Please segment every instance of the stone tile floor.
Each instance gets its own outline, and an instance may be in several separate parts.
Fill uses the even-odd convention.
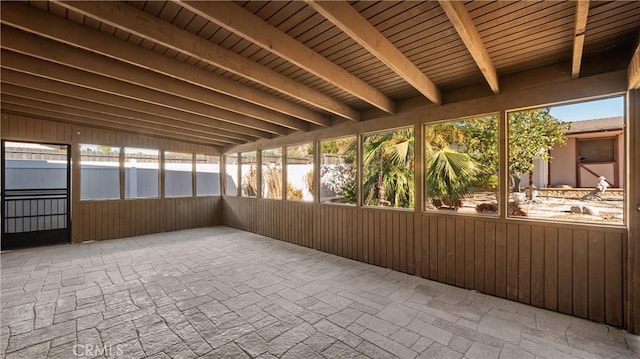
[[[226,227],[214,227],[67,246],[54,246],[1,253],[1,329],[0,356],[8,358],[91,358],[95,357],[162,358],[395,358],[639,358],[639,338],[603,325],[403,274]]]

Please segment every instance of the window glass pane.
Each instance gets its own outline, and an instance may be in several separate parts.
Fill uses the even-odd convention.
[[[221,192],[220,187],[220,156],[207,155],[201,154],[196,154],[196,196],[203,196],[220,195]]]
[[[157,198],[159,195],[159,151],[151,149],[133,148],[128,147],[124,149],[125,153],[125,198]]]
[[[9,190],[30,189],[67,189],[67,145],[43,144],[5,141],[5,189]]]
[[[327,140],[320,142],[320,202],[331,203],[338,203],[356,205],[357,153],[357,136],[345,137]]]
[[[479,213],[483,214],[498,215],[498,171],[499,167],[498,136],[498,115],[480,117],[425,125],[425,210],[452,210],[459,213],[472,214]]]
[[[509,156],[508,163],[510,183],[508,216],[555,220],[611,224],[624,224],[625,173],[624,140],[624,97],[607,99],[508,113]]]
[[[578,139],[578,143],[579,163],[615,162],[615,147],[616,137],[610,137],[603,139],[592,139],[588,138],[582,139]]]
[[[188,197],[193,195],[193,155],[189,153],[181,153],[165,151],[164,155],[165,177],[164,181],[165,185],[165,197]]]
[[[80,145],[81,191],[81,200],[112,199],[120,199],[120,149],[116,147],[83,144]]]
[[[414,177],[414,128],[404,128],[399,130],[375,133],[363,135],[363,150],[362,157],[363,161],[362,180],[362,187],[363,205],[368,206],[374,206],[402,208],[413,208],[415,204]]]
[[[266,149],[261,151],[262,161],[262,194],[263,198],[274,199],[282,199],[282,148],[275,148],[273,149]]]
[[[241,153],[241,196],[252,197],[257,197],[257,164],[256,151]]]
[[[237,154],[233,154],[224,156],[225,168],[225,194],[234,196],[238,194],[238,176],[237,172],[238,168],[238,161]]]
[[[287,200],[292,200],[313,201],[313,168],[314,148],[312,143],[303,144],[301,145],[286,147],[287,155]]]

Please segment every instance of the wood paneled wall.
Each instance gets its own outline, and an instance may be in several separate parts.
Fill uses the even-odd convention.
[[[308,247],[313,249],[313,229],[317,226],[314,222],[314,205],[310,203],[272,200],[249,198],[242,198],[235,201],[222,201],[222,223],[237,228]]]
[[[123,200],[95,201],[80,201],[77,209],[80,213],[79,224],[72,223],[74,238],[78,238],[82,241],[111,239],[192,228],[203,227],[215,225],[221,197],[199,197],[197,198],[174,198]]]
[[[35,142],[40,141],[45,142],[63,144],[71,144],[73,140],[73,126],[51,121],[45,121],[19,116],[2,114],[0,125],[2,132],[2,140],[9,140]]]
[[[223,200],[223,224],[361,261],[505,298],[629,329],[640,334],[640,263],[639,215],[632,208],[627,209],[629,227],[605,226],[434,213],[281,201],[225,196]],[[372,120],[339,124],[330,128],[262,140],[225,149],[226,153],[244,152],[369,132],[404,126],[414,126],[417,138],[421,138],[424,123],[476,116],[480,114],[499,113],[501,117],[501,173],[507,172],[506,131],[504,127],[506,112],[510,110],[625,93],[627,86],[626,73],[617,71],[573,79],[550,66],[511,76],[501,76],[501,94],[479,97],[471,88],[447,94],[441,106],[421,105],[400,105],[397,114],[384,117],[377,113],[364,113],[362,118]],[[640,154],[637,143],[639,114],[638,95],[636,90],[629,99],[635,107],[629,112],[627,159],[632,163],[627,172],[629,199],[639,202]],[[424,203],[423,152],[421,141],[415,141],[416,203]],[[507,178],[502,176],[500,188],[508,188]]]
[[[94,144],[110,146],[131,146],[183,152],[192,152],[206,154],[217,154],[216,150],[212,147],[161,139],[129,133],[124,133],[89,127],[30,118],[6,114],[2,114],[1,131],[2,139],[9,140],[66,144],[72,145],[72,187],[71,216],[72,244],[90,240],[100,240],[155,233],[191,228],[217,225],[221,217],[221,197],[195,197],[93,201],[80,201],[79,154],[78,144]]]
[[[388,210],[225,196],[223,200],[223,224],[333,254],[512,300],[621,327],[623,325],[625,248],[627,240],[625,228],[586,226],[566,224],[445,215],[399,210]]]

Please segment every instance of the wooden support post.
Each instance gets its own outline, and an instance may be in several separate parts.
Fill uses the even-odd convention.
[[[508,117],[506,111],[501,111],[499,115],[498,125],[499,129],[499,191],[502,195],[497,198],[499,204],[500,214],[500,218],[506,218],[508,215],[509,196],[510,186],[508,172],[508,157],[509,151],[508,144]]]
[[[81,190],[80,189],[81,174],[80,161],[81,154],[80,151],[80,144],[81,130],[77,127],[72,127],[71,156],[71,206],[70,210],[71,214],[71,243],[78,243],[83,241],[83,238],[81,238],[79,229],[81,225],[81,217],[82,213],[79,211]]]
[[[629,230],[628,242],[627,263],[625,270],[626,274],[626,290],[624,310],[625,327],[630,333],[640,334],[640,154],[637,149],[640,148],[640,90],[629,90],[627,98],[628,129],[626,134],[628,142],[628,157],[627,190],[628,196],[627,207]]]

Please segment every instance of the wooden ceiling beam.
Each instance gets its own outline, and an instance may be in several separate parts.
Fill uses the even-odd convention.
[[[24,4],[2,2],[2,23],[18,28],[24,31],[83,49],[185,82],[247,102],[252,103],[320,126],[327,127],[331,125],[330,119],[324,115],[306,107],[264,92],[249,86],[188,64],[178,60],[170,58],[102,32],[70,21]],[[10,36],[5,34],[3,28],[3,42]]]
[[[123,3],[115,2],[72,2],[59,1],[55,2],[68,9],[153,42],[248,79],[302,101],[348,119],[357,120],[359,116],[359,112],[327,95],[295,81],[283,75],[185,30],[179,28],[156,17]]]
[[[269,138],[272,136],[265,131],[254,129],[220,121],[211,118],[162,107],[147,103],[69,84],[64,83],[29,74],[27,74],[4,68],[3,68],[0,73],[3,82],[38,90],[103,104],[145,113],[156,116],[172,119],[180,119],[184,122],[202,125],[210,127],[218,127],[225,130],[249,135],[262,138]]]
[[[1,47],[19,53],[71,67],[98,75],[108,77],[168,94],[222,109],[298,130],[307,129],[306,123],[274,111],[196,86],[142,69],[114,60],[90,53],[79,49],[61,45],[53,41],[12,28],[3,25],[2,30],[3,37]]]
[[[470,16],[466,10],[463,2],[459,1],[439,0],[440,5],[452,24],[482,73],[489,86],[494,93],[499,93],[499,81],[497,73],[492,61],[480,36]]]
[[[91,73],[10,51],[3,50],[0,58],[3,67],[84,87],[104,92],[177,110],[207,117],[211,117],[223,121],[253,127],[257,129],[263,129],[265,121],[278,126],[288,127],[297,130],[307,129],[307,124],[295,119],[296,129],[293,124],[286,121],[287,126],[278,119],[270,118],[259,119],[205,104],[185,98],[180,98],[166,93],[117,80],[93,73]],[[240,119],[240,121],[234,121],[233,118]]]
[[[239,142],[231,142],[227,140],[222,140],[217,136],[206,133],[188,130],[184,130],[178,131],[164,127],[153,126],[149,126],[142,123],[137,123],[132,126],[130,119],[106,115],[90,111],[73,108],[68,108],[64,106],[44,102],[36,100],[3,95],[2,100],[3,103],[43,110],[53,113],[58,113],[67,116],[74,116],[90,118],[101,121],[105,124],[111,124],[115,125],[114,129],[122,129],[129,127],[140,129],[144,129],[148,131],[153,131],[159,134],[169,135],[188,136],[203,140],[214,141],[218,144],[223,145],[236,144]]]
[[[3,112],[18,114],[23,116],[34,117],[61,122],[72,123],[85,126],[95,126],[107,129],[129,132],[174,140],[179,140],[189,142],[195,142],[210,145],[225,146],[228,144],[209,139],[204,136],[190,136],[174,132],[170,132],[133,125],[122,125],[118,124],[98,118],[87,117],[52,111],[38,107],[32,107],[3,102],[2,103]]]
[[[194,131],[194,133],[205,133],[221,140],[224,142],[237,143],[252,142],[257,138],[249,136],[221,130],[216,128],[199,125],[185,123],[179,120],[160,117],[121,108],[69,97],[61,95],[4,83],[2,90],[2,99],[6,96],[38,101],[45,103],[63,106],[70,109],[76,109],[84,111],[89,111],[106,116],[110,116],[127,119],[129,124],[133,123],[137,123],[164,128],[171,128],[175,131]]]
[[[589,0],[579,0],[575,1],[576,7],[576,11],[574,31],[572,63],[572,78],[574,79],[579,78],[582,59],[585,37],[586,25],[588,17],[589,5]]]
[[[126,104],[131,110],[138,110],[135,106],[148,109],[139,111],[146,112],[162,113],[163,110],[175,118],[183,118],[186,114],[208,119],[212,126],[218,126],[222,129],[240,133],[246,133],[251,132],[255,135],[266,132],[278,134],[287,134],[288,130],[280,126],[214,107],[203,106],[199,103],[184,101],[175,97],[114,80],[109,79],[52,63],[7,51],[2,51],[0,58],[3,68],[84,88],[91,93],[102,93],[107,94],[119,99],[121,103]]]
[[[435,84],[370,23],[356,10],[346,2],[340,1],[322,1],[308,0],[307,4],[356,41],[368,51],[379,59],[431,101],[437,104],[441,104],[441,93]]]
[[[316,52],[250,12],[232,2],[218,1],[186,1],[176,0],[181,6],[214,23],[248,40],[264,49],[342,89],[347,92],[384,111],[391,114],[395,113],[395,103],[384,94]]]
[[[639,35],[637,42],[636,48],[629,64],[627,72],[628,76],[628,89],[640,89],[640,37]]]

